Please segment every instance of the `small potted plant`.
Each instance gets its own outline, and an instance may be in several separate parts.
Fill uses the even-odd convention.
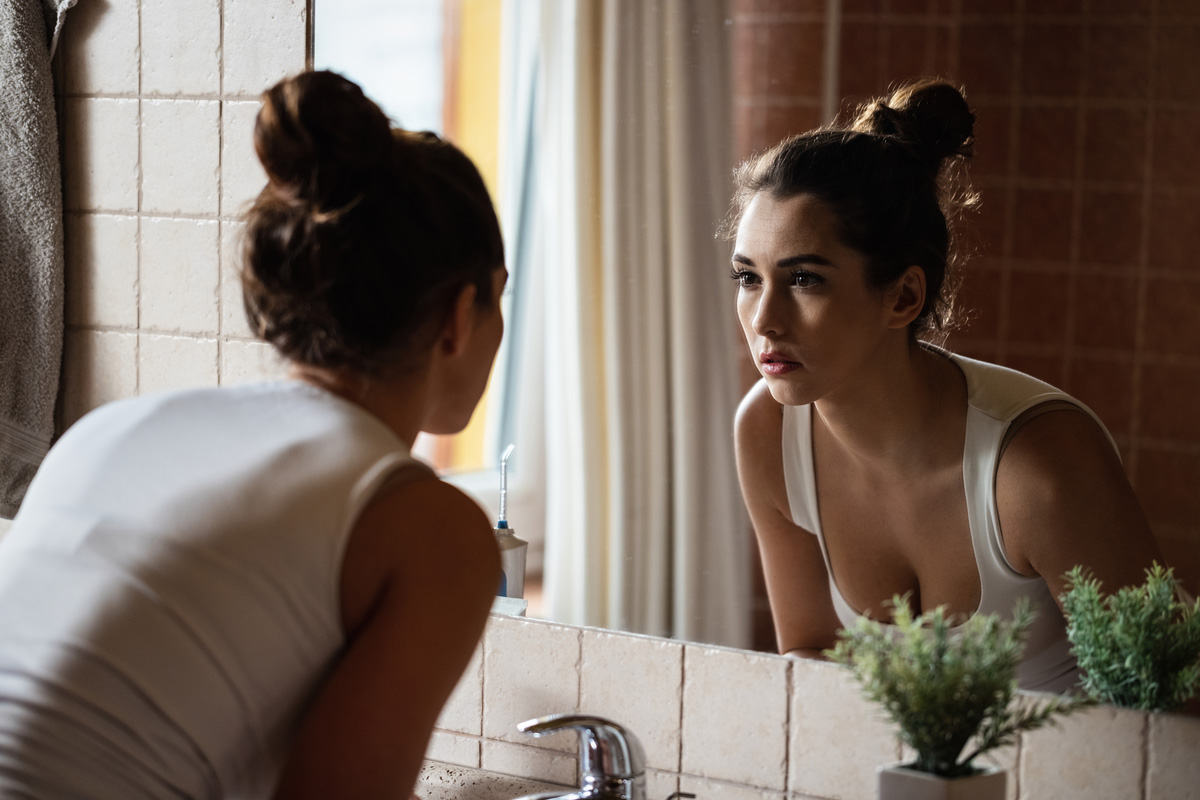
[[[1003,800],[1007,773],[996,768],[975,766],[977,756],[1013,742],[1019,732],[1043,727],[1055,716],[1092,704],[1091,699],[1079,697],[1051,697],[1039,703],[1013,704],[1023,636],[1033,617],[1027,601],[1018,602],[1011,621],[994,614],[976,614],[955,630],[941,606],[914,618],[905,595],[893,597],[894,612],[892,625],[865,618],[840,632],[837,646],[826,653],[832,660],[849,667],[867,698],[881,705],[887,717],[900,728],[900,739],[917,754],[913,761],[879,767],[879,800],[948,800],[967,797],[973,800]]]
[[[1123,588],[1109,596],[1102,595],[1100,582],[1079,565],[1066,574],[1068,589],[1062,598],[1068,637],[1083,673],[1082,688],[1095,699],[1113,705],[1150,711],[1172,711],[1182,706],[1200,687],[1200,600],[1190,604],[1179,601],[1173,571],[1156,563],[1148,570],[1145,584]]]

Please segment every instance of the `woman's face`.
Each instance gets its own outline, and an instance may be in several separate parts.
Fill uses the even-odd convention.
[[[749,202],[738,228],[733,258],[733,275],[738,282],[737,311],[751,354],[775,401],[788,405],[806,404],[851,387],[857,377],[869,374],[871,360],[884,356],[883,343],[890,341],[885,294],[867,285],[864,256],[841,243],[836,233],[836,219],[832,211],[808,193],[780,200],[762,191]]]

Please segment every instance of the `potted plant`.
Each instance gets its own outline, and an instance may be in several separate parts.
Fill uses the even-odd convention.
[[[977,614],[955,629],[941,606],[914,618],[906,597],[895,596],[892,625],[864,618],[840,632],[838,645],[826,655],[851,669],[867,698],[881,705],[887,717],[900,728],[900,739],[917,754],[913,761],[880,767],[879,794],[880,800],[970,798],[974,800],[1001,800],[1005,794],[1006,772],[993,768],[975,766],[976,757],[1013,742],[1017,733],[1042,727],[1056,716],[1093,703],[1088,697],[1051,697],[1040,703],[1012,703],[1023,636],[1033,617],[1027,599],[1017,604],[1011,621],[994,614]]]
[[[1180,707],[1200,688],[1200,600],[1189,604],[1179,600],[1173,572],[1156,563],[1146,571],[1147,579],[1143,585],[1126,587],[1109,596],[1102,595],[1100,582],[1079,565],[1067,573],[1068,590],[1062,598],[1068,636],[1084,676],[1081,684],[1086,692],[1097,700],[1119,706],[1151,711],[1170,711]]]

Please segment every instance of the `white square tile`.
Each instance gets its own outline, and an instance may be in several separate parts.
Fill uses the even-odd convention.
[[[484,736],[488,739],[516,742],[536,748],[550,748],[574,752],[578,749],[576,733],[572,732],[537,738],[518,732],[517,725],[524,721],[552,714],[578,712],[579,697],[580,630],[537,620],[491,614],[484,637]]]
[[[153,95],[185,94],[190,95],[218,94],[220,89],[221,14],[218,0],[190,0],[184,3],[173,0],[142,0],[141,22],[142,30],[142,93]]]
[[[108,402],[135,396],[137,389],[137,348],[138,338],[136,334],[81,330],[68,330],[65,336],[63,402],[63,428],[67,428],[88,412]]]
[[[246,226],[242,224],[223,220],[220,224],[221,230],[221,280],[220,293],[221,315],[221,331],[223,335],[244,338],[255,338],[248,324],[243,303],[243,295],[240,272],[241,267],[242,241]]]
[[[305,0],[224,0],[224,94],[257,96],[284,77],[305,69],[307,9]]]
[[[686,774],[679,776],[679,787],[678,791],[693,794],[704,800],[785,800],[787,795],[782,792],[761,789],[761,788],[708,779]]]
[[[1150,715],[1148,781],[1146,796],[1148,800],[1200,800],[1200,718],[1171,714],[1156,713]]]
[[[688,644],[684,653],[684,668],[681,771],[689,774],[784,791],[786,776],[789,660],[783,657]]]
[[[837,797],[843,800],[874,800],[876,795],[876,767],[899,760],[900,750],[895,727],[886,721],[881,710],[862,696],[860,687],[846,668],[835,664],[796,658],[793,662],[791,706],[791,737],[789,745],[789,792],[826,797]]]
[[[220,102],[197,100],[143,100],[142,108],[142,209],[152,213],[217,215],[220,165]]]
[[[143,334],[139,336],[138,376],[138,394],[189,388],[216,386],[218,382],[218,344],[216,339]]]
[[[215,334],[218,326],[218,247],[219,227],[216,221],[153,218],[145,217],[141,219],[141,260],[140,275],[141,297],[140,328],[158,331]]]
[[[648,767],[678,771],[680,754],[680,722],[683,647],[680,643],[656,638],[585,629],[582,633],[582,658],[580,700],[580,712],[611,719],[636,735],[644,747]]]
[[[566,787],[578,787],[578,754],[568,754],[541,748],[485,739],[482,742],[481,767],[486,770],[522,777]]]
[[[287,363],[271,346],[260,342],[224,341],[221,346],[220,385],[227,386],[265,381],[283,380],[287,375]]]
[[[65,220],[66,296],[67,321],[75,325],[137,328],[138,321],[138,221],[137,217],[68,213]]]
[[[260,104],[256,101],[228,101],[223,103],[222,124],[221,214],[226,217],[233,217],[242,215],[266,184],[266,174],[255,152],[253,138],[256,119]]]
[[[108,0],[101,2],[85,0],[68,12],[59,41],[59,49],[63,54],[64,84],[67,94],[136,94],[139,90],[139,31],[138,0]]]
[[[482,661],[483,657],[483,646],[480,642],[434,726],[438,728],[478,736],[482,735],[483,685]]]
[[[1143,712],[1101,706],[1069,715],[1053,725],[1021,735],[1020,748],[1020,794],[1023,799],[1092,800],[1099,797],[1128,798],[1142,797],[1142,778],[1145,761],[1147,715]]]
[[[478,768],[480,764],[480,739],[456,735],[452,733],[434,730],[426,751],[426,759],[452,764]]]
[[[138,99],[66,98],[64,102],[64,163],[65,207],[72,210],[99,210],[136,212],[138,208],[139,148]]]

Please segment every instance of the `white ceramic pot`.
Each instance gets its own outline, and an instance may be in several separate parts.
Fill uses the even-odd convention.
[[[993,767],[986,767],[978,774],[955,778],[941,777],[909,768],[905,763],[878,767],[878,800],[1005,800],[1006,771]]]

